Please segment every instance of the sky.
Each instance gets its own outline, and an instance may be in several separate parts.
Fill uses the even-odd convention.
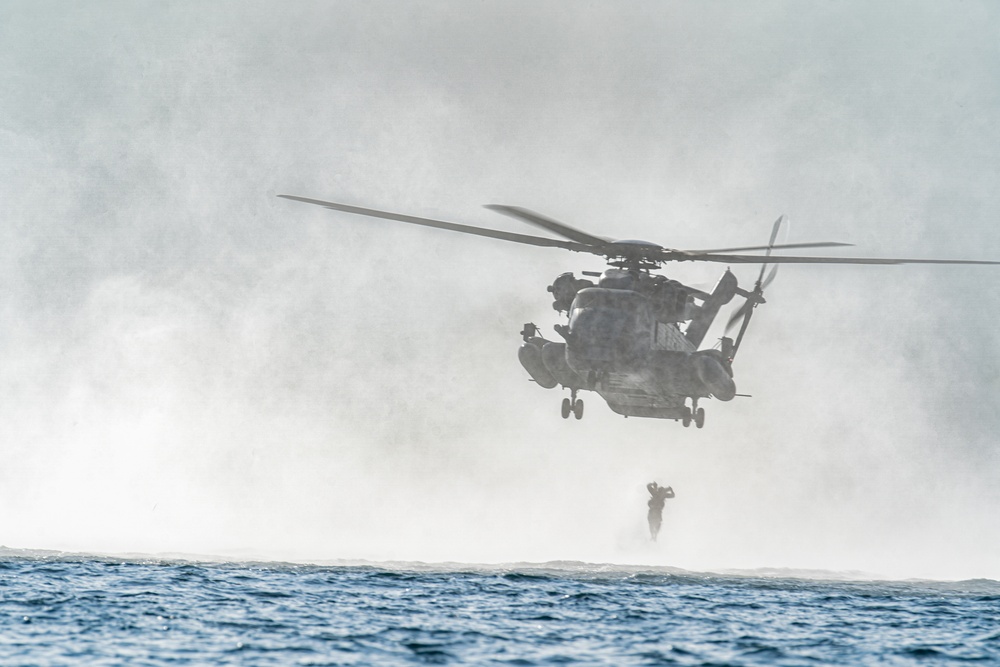
[[[385,2],[99,2],[82,5],[14,1],[0,5],[0,509],[0,543],[8,547],[113,553],[180,553],[328,561],[536,562],[553,560],[664,565],[698,570],[781,568],[940,578],[1000,577],[1000,456],[997,445],[1000,346],[996,268],[971,266],[783,266],[758,310],[733,370],[742,399],[707,402],[704,430],[660,420],[622,419],[589,393],[583,421],[559,419],[562,392],[532,385],[515,358],[523,323],[536,322],[547,335],[560,320],[545,289],[560,272],[603,269],[600,258],[360,218],[275,197],[292,194],[531,234],[538,232],[481,207],[493,203],[524,206],[600,236],[643,239],[676,249],[764,244],[777,216],[789,216],[788,241],[848,241],[850,255],[1000,259],[1000,13],[991,2],[910,2],[905,12],[862,2]],[[673,485],[659,543],[645,535],[646,482]],[[669,276],[710,288],[725,266],[669,265]],[[752,284],[756,268],[733,267],[742,284]]]

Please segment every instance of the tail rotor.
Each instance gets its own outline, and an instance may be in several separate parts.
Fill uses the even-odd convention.
[[[739,331],[734,341],[729,345],[725,345],[727,356],[730,362],[734,359],[744,337],[754,310],[759,305],[765,302],[763,292],[776,276],[778,264],[773,264],[768,272],[768,263],[763,263],[761,269],[752,291],[748,291],[738,288],[736,292],[747,300],[730,318],[725,328],[727,334],[738,322],[742,321]],[[785,220],[785,216],[781,215],[774,223],[764,257],[769,257],[777,239],[781,227]]]

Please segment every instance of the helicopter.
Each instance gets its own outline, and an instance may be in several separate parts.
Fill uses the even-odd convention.
[[[702,428],[705,423],[705,409],[698,404],[703,398],[728,402],[738,396],[732,367],[756,308],[765,303],[764,293],[781,263],[872,264],[1000,264],[989,260],[873,258],[781,255],[772,251],[851,245],[837,242],[776,243],[785,216],[776,219],[767,245],[680,251],[642,240],[613,240],[585,232],[531,210],[516,206],[489,204],[487,208],[563,237],[559,239],[508,232],[285,194],[278,197],[363,216],[374,217],[529,245],[558,248],[605,257],[609,268],[601,272],[583,271],[580,279],[570,272],[559,274],[547,289],[553,298],[552,309],[567,316],[567,321],[552,327],[561,340],[546,339],[534,323],[525,323],[517,358],[533,382],[548,390],[560,386],[571,393],[561,401],[561,418],[583,418],[585,402],[577,395],[582,391],[596,391],[612,411],[623,416],[667,419]],[[710,293],[655,273],[665,264],[674,262],[706,262],[762,265],[751,290],[742,287],[728,266]],[[738,296],[744,300],[725,325],[726,335],[739,324],[735,337],[724,335],[716,348],[701,349],[706,335],[722,308]]]

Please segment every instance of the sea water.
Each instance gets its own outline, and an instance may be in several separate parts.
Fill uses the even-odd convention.
[[[694,573],[670,569],[576,563],[485,565],[398,563],[315,565],[138,557],[111,557],[0,550],[0,665],[175,665],[385,665],[444,664],[743,665],[1000,663],[1000,581],[866,581],[829,573]]]

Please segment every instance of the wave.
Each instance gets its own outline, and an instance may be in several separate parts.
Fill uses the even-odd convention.
[[[648,582],[659,580],[696,580],[713,581],[728,580],[734,583],[788,583],[811,584],[836,583],[875,584],[983,595],[1000,595],[1000,581],[987,578],[977,578],[957,580],[920,578],[888,578],[854,570],[848,571],[776,567],[745,569],[693,570],[670,566],[588,562],[571,560],[476,563],[446,561],[440,562],[346,559],[279,560],[248,554],[237,556],[178,553],[109,553],[69,552],[45,549],[12,548],[0,545],[0,561],[25,560],[56,562],[83,562],[92,561],[145,564],[218,566],[278,569],[362,569],[394,573],[495,575],[510,578],[561,578],[586,580],[605,579],[632,579]]]

